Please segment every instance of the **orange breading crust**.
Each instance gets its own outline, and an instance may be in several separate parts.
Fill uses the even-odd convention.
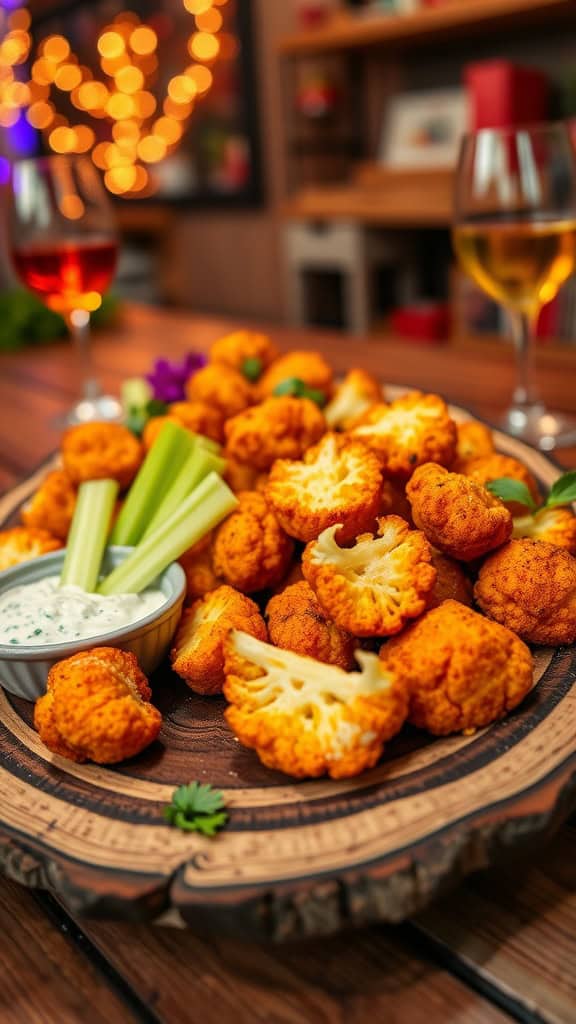
[[[214,541],[213,562],[215,573],[231,586],[245,593],[251,593],[271,587],[280,582],[288,571],[294,550],[293,542],[283,530],[263,494],[256,492],[241,492],[238,496],[239,506],[217,530]]]
[[[471,607],[473,603],[473,585],[458,562],[440,552],[432,549],[432,563],[437,572],[437,579],[433,590],[428,600],[428,608],[431,609],[438,606],[447,600],[452,600]]]
[[[568,550],[572,555],[576,555],[576,517],[570,508],[543,508],[534,515],[526,515],[514,519],[514,528],[513,535],[514,539],[527,538],[546,542]]]
[[[376,378],[363,369],[357,368],[349,371],[344,380],[337,389],[334,397],[325,410],[326,421],[330,429],[345,430],[349,429],[357,418],[365,414],[372,405],[383,402],[384,398],[382,386]]]
[[[183,554],[179,560],[186,575],[187,583],[187,602],[198,599],[218,587],[223,581],[215,574],[213,562],[213,539],[211,533],[205,539]]]
[[[533,681],[533,663],[530,651],[513,633],[455,601],[449,600],[430,611],[398,637],[385,644],[380,653],[384,667],[409,689],[411,696],[409,719],[413,724],[437,736],[484,727],[514,709],[531,689]]]
[[[247,330],[238,330],[216,341],[212,346],[210,352],[210,358],[212,362],[228,366],[241,372],[247,360],[259,360],[264,370],[278,357],[278,350],[269,337],[263,334]]]
[[[142,445],[128,429],[120,424],[103,422],[91,422],[71,427],[64,433],[61,447],[64,467],[73,482],[77,484],[90,480],[110,478],[116,480],[122,490],[130,485],[140,467],[143,456]]]
[[[517,460],[508,456],[495,453],[467,460],[458,471],[482,486],[488,483],[501,478],[509,478],[517,480],[526,485],[535,502],[539,504],[541,499],[537,481],[525,466]],[[514,517],[525,514],[526,507],[515,502],[503,502]]]
[[[223,644],[231,629],[239,629],[262,640],[267,640],[267,629],[258,607],[252,600],[228,586],[222,585],[195,603],[185,611],[179,626],[171,654],[172,669],[196,692],[205,695],[214,695],[221,692],[224,682],[224,661]]]
[[[557,646],[576,642],[576,559],[563,549],[541,541],[524,539],[514,540],[486,560],[480,571],[474,592],[476,600],[486,615],[512,630],[528,642],[537,644]]]
[[[495,450],[492,432],[488,426],[477,421],[467,421],[463,423],[457,423],[457,443],[456,462],[453,469],[459,471],[458,467],[462,462],[482,456],[493,454]]]
[[[110,648],[96,648],[59,662],[51,670],[48,676],[46,695],[38,700],[35,707],[34,721],[41,739],[53,752],[77,761],[89,760],[102,764],[114,764],[137,755],[157,738],[163,721],[160,712],[150,703],[151,691],[134,654]]]
[[[168,414],[151,418],[145,426],[142,439],[146,452],[150,449],[167,421],[175,422],[194,434],[200,434],[219,443],[223,442],[224,432],[224,418],[219,410],[201,402],[182,402],[171,405]]]
[[[276,388],[285,381],[295,378],[304,382],[308,387],[322,392],[326,398],[330,398],[333,391],[333,371],[320,352],[294,350],[274,361],[260,379],[257,386],[259,395],[263,399],[272,396]]]
[[[51,535],[48,531],[31,527],[16,527],[0,532],[0,572],[26,561],[33,559],[62,548],[63,544],[61,540]]]
[[[227,462],[224,478],[234,493],[236,494],[242,491],[264,490],[268,480],[268,474],[262,471],[257,469],[248,463],[242,462],[231,456],[225,448],[221,455]]]
[[[436,571],[431,563],[432,555],[430,546],[422,533],[411,530],[405,521],[394,515],[378,519],[378,537],[368,534],[358,537],[354,547],[343,549],[337,546],[334,538],[337,528],[327,530],[306,547],[303,558],[304,577],[311,585],[326,616],[346,631],[356,636],[388,636],[400,632],[408,620],[421,614],[426,608],[428,599],[436,580]]]
[[[511,536],[513,527],[511,514],[500,501],[479,484],[463,475],[449,472],[443,467],[431,463],[418,468],[407,486],[407,495],[412,507],[413,518],[417,527],[423,531],[433,546],[461,561],[472,561],[505,543]]]
[[[277,647],[310,657],[322,662],[337,665],[347,671],[353,668],[354,662],[355,639],[326,618],[322,611],[314,593],[307,582],[302,581],[289,586],[280,594],[271,599],[266,610],[270,640]]]
[[[360,442],[342,440],[337,434],[326,434],[317,446],[308,450],[301,461],[278,460],[273,465],[265,493],[280,523],[289,535],[305,542],[315,539],[325,529],[336,524],[342,524],[337,539],[344,542],[369,529],[381,509],[382,493],[382,472],[379,458]]]
[[[55,470],[47,474],[39,489],[24,507],[21,514],[22,521],[27,527],[43,529],[64,542],[69,532],[76,504],[76,487],[66,472],[61,470]]]
[[[210,364],[195,373],[188,381],[186,387],[187,398],[192,402],[200,402],[218,410],[224,419],[230,418],[252,405],[256,400],[253,388],[245,377],[238,370],[219,364]]]
[[[412,392],[388,405],[382,404],[372,406],[351,431],[351,436],[364,442],[380,456],[388,474],[405,480],[409,478],[418,466],[431,461],[447,466],[453,461],[456,449],[457,434],[456,425],[450,417],[446,403],[438,395],[425,395],[419,392]]]
[[[287,396],[268,399],[259,405],[248,409],[226,422],[225,431],[228,451],[235,459],[249,464],[262,471],[268,471],[277,458],[299,459],[311,445],[315,444],[325,432],[326,426],[323,415],[317,405],[309,400]]]

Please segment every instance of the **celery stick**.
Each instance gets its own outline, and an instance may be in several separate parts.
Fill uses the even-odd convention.
[[[153,582],[172,562],[176,560],[189,548],[197,543],[233,511],[238,505],[237,498],[214,471],[188,496],[177,511],[171,516],[149,537],[140,543],[134,552],[100,584],[98,592],[104,595],[140,592]]]
[[[143,541],[147,538],[168,518],[177,510],[185,499],[209,473],[214,472],[221,476],[226,468],[225,460],[206,449],[200,444],[196,444],[192,453],[186,461],[148,525],[143,535]]]
[[[212,452],[217,455],[221,454],[222,449],[222,445],[212,439],[207,437],[203,435],[196,435],[196,439],[197,443],[207,450]]]
[[[149,452],[129,492],[112,533],[111,543],[117,545],[136,546],[141,539],[150,517],[154,515],[167,490],[189,456],[194,442],[189,432],[175,422],[167,421]]]
[[[96,592],[102,559],[110,527],[114,507],[118,492],[118,484],[115,480],[103,479],[83,483],[79,488],[77,502],[68,540],[65,559],[60,581],[60,585],[74,585],[89,593]]]

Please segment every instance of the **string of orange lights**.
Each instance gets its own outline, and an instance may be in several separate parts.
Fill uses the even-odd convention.
[[[29,125],[42,132],[49,149],[56,154],[90,154],[94,164],[103,171],[107,190],[118,195],[146,195],[154,190],[150,167],[177,150],[198,100],[209,92],[213,81],[212,64],[235,54],[236,40],[224,32],[221,10],[229,0],[183,0],[183,6],[195,23],[185,47],[192,62],[170,78],[164,97],[156,96],[153,86],[159,66],[157,32],[131,11],[123,11],[98,35],[96,57],[102,77],[80,63],[64,35],[51,35],[39,42],[27,81],[22,78],[33,47],[30,13],[24,5],[0,17],[0,127],[10,127],[16,123],[24,111]],[[75,123],[58,109],[58,93],[65,94],[82,119]],[[86,118],[105,120],[110,127],[109,137],[103,142]]]

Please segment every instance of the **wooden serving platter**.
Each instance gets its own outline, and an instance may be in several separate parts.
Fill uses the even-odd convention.
[[[410,730],[392,743],[378,767],[354,780],[295,782],[262,767],[253,753],[242,748],[224,724],[222,699],[196,697],[165,668],[154,680],[154,699],[165,717],[160,741],[137,758],[114,769],[73,764],[47,752],[32,727],[32,706],[0,689],[0,866],[7,875],[29,886],[50,888],[77,914],[188,925],[199,932],[216,932],[279,940],[326,934],[350,925],[405,919],[463,876],[554,832],[576,805],[576,648],[536,651],[535,688],[519,710],[504,721],[473,736],[435,740]],[[165,824],[161,811],[178,785],[196,779],[221,787],[229,803],[230,823],[214,841],[180,832]],[[498,449],[522,460],[548,489],[560,472],[545,456],[504,435],[497,435]],[[0,500],[0,521],[9,521],[39,481],[33,477]]]

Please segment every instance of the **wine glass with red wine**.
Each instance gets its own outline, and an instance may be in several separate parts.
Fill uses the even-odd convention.
[[[49,307],[64,317],[77,349],[82,380],[81,398],[70,412],[68,420],[73,423],[95,420],[118,420],[122,408],[116,398],[103,394],[93,368],[90,341],[90,313],[99,307],[103,295],[111,284],[117,266],[118,242],[111,205],[97,170],[87,157],[58,156],[26,160],[14,163],[11,176],[12,199],[11,204],[10,244],[14,266],[23,283]]]

